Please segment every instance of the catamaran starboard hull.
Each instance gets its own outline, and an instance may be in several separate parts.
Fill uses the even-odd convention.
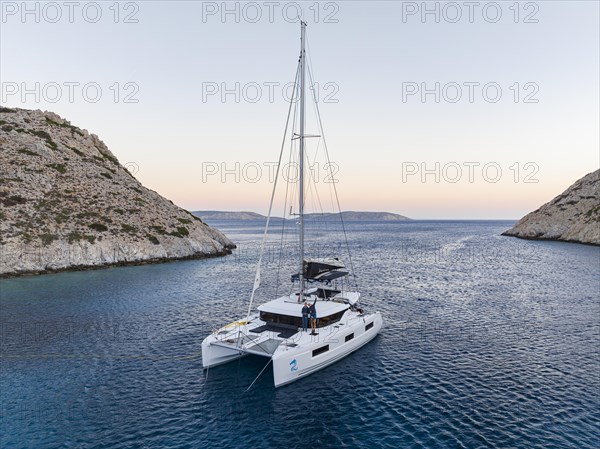
[[[365,317],[360,325],[349,326],[342,331],[336,332],[329,336],[322,339],[309,347],[305,347],[300,350],[294,350],[297,348],[280,348],[273,357],[273,371],[275,387],[281,387],[314,373],[338,361],[359,349],[377,336],[382,327],[382,318],[380,313],[374,313]],[[346,340],[351,334],[352,338]]]

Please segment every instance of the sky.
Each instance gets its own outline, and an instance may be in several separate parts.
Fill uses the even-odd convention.
[[[477,2],[386,2],[369,1],[305,2],[171,2],[153,1],[117,2],[1,2],[0,77],[2,106],[49,110],[98,135],[143,184],[189,210],[246,210],[266,213],[270,201],[272,164],[278,159],[300,46],[299,14],[306,20],[311,64],[330,157],[336,168],[337,188],[343,210],[391,211],[417,219],[517,219],[555,197],[575,181],[600,166],[599,119],[599,3],[595,1]],[[307,133],[316,132],[314,117],[307,122]],[[318,163],[322,182],[326,167]]]

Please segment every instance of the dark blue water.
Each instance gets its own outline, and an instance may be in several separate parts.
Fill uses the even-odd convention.
[[[219,224],[241,246],[236,254],[226,258],[1,280],[0,444],[4,448],[301,448],[373,448],[377,447],[470,448],[598,448],[600,443],[600,248],[574,244],[525,241],[499,236],[510,222],[458,222],[349,223],[348,238],[366,307],[384,312],[385,327],[379,337],[356,353],[326,369],[283,388],[274,390],[272,374],[268,368],[249,392],[245,391],[267,361],[256,356],[203,372],[199,343],[209,331],[242,315],[247,304],[260,227],[239,221]]]

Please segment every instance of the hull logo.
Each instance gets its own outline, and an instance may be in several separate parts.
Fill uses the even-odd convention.
[[[297,361],[298,360],[294,359],[290,362],[290,371],[293,372],[297,371],[298,369],[297,365]]]

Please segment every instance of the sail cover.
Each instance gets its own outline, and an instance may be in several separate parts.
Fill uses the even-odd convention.
[[[319,259],[305,259],[303,265],[303,276],[305,280],[324,281],[330,281],[344,276],[349,274],[349,272],[342,269],[346,267],[338,258],[321,258]],[[299,274],[297,273],[292,276],[292,280],[295,281],[299,279]]]

